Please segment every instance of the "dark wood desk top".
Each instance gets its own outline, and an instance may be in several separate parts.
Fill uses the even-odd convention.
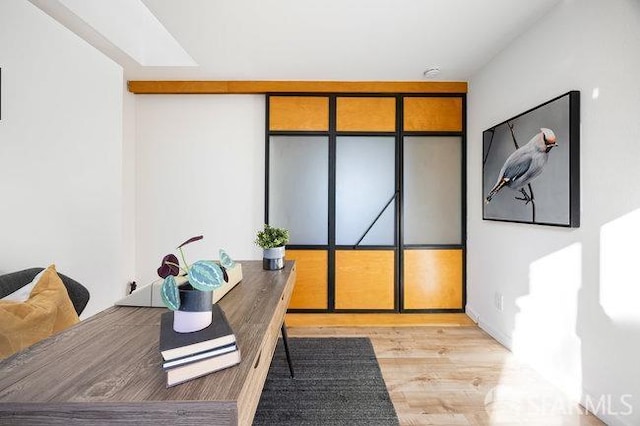
[[[242,358],[240,365],[167,389],[166,378],[161,366],[162,360],[158,346],[160,316],[166,308],[112,307],[65,331],[0,362],[0,424],[51,424],[88,423],[189,424],[203,422],[210,424],[248,424],[252,420],[295,280],[295,264],[289,261],[281,271],[262,271],[262,261],[244,261],[242,281],[218,303],[224,311],[236,335]]]

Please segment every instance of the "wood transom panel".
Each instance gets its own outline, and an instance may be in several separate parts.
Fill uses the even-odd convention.
[[[404,309],[462,309],[462,249],[456,249],[448,250],[432,249],[424,250],[404,250]]]
[[[396,99],[387,97],[337,97],[337,131],[395,131],[396,127]]]
[[[335,282],[335,309],[394,309],[394,282],[395,252],[391,250],[338,250],[335,254],[336,263]]]
[[[404,118],[403,122],[405,131],[462,131],[462,99],[458,97],[404,97]]]
[[[295,250],[287,249],[285,253],[287,260],[296,260],[297,277],[294,289],[289,306],[290,309],[326,309],[328,303],[327,266],[328,258],[326,250]]]
[[[269,127],[270,131],[287,130],[318,131],[327,131],[329,126],[329,101],[328,97],[316,96],[274,96],[269,98]]]

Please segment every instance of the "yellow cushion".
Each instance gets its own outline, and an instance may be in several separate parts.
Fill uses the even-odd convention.
[[[0,300],[0,359],[7,357],[41,340],[65,329],[79,322],[78,316],[69,297],[66,288],[55,270],[55,265],[51,265],[45,270],[40,279],[33,289],[27,301],[21,303]]]

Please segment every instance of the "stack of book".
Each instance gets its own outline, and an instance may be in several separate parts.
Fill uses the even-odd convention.
[[[167,388],[213,372],[236,365],[240,362],[240,353],[235,336],[222,310],[218,305],[214,303],[213,308],[211,325],[200,331],[189,333],[178,333],[173,330],[173,312],[162,313],[161,320],[159,348],[164,361],[163,368],[167,374]]]

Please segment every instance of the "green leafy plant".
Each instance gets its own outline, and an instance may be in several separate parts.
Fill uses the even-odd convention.
[[[261,248],[266,249],[284,246],[288,243],[289,239],[289,231],[283,228],[272,227],[265,223],[263,230],[258,231],[256,241],[255,239],[255,244]]]
[[[177,247],[182,260],[182,265],[174,254],[168,254],[163,257],[161,264],[157,271],[158,275],[164,279],[161,290],[162,300],[167,307],[172,310],[176,310],[180,308],[179,286],[175,278],[180,275],[186,276],[189,283],[194,289],[202,291],[212,291],[222,286],[223,281],[228,282],[228,277],[226,269],[233,267],[235,263],[227,253],[222,249],[219,250],[220,259],[219,263],[208,260],[199,260],[190,265],[187,262],[182,249],[187,244],[203,239],[202,235],[188,239]]]

